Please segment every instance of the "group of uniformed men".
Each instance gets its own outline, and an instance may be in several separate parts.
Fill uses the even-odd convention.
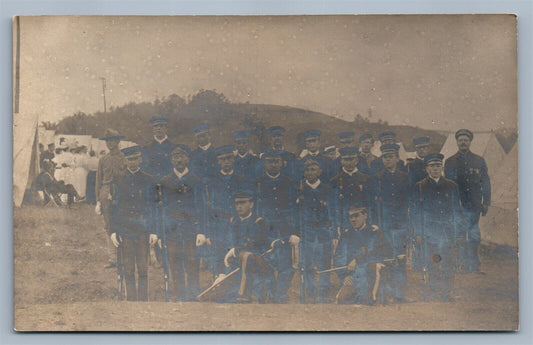
[[[150,121],[154,136],[152,143],[144,148],[137,146],[119,150],[119,142],[123,138],[116,130],[108,129],[104,137],[111,152],[100,159],[96,181],[97,213],[103,215],[111,255],[117,250],[119,271],[124,272],[127,301],[148,300],[147,272],[150,246],[162,249],[161,259],[170,281],[170,296],[177,301],[196,301],[201,294],[199,274],[201,261],[206,264],[217,285],[230,275],[239,277],[232,288],[225,288],[222,301],[287,303],[289,290],[295,271],[300,274],[300,303],[343,303],[374,304],[379,290],[389,303],[406,302],[406,264],[408,254],[412,256],[413,269],[421,272],[424,284],[424,299],[450,301],[455,273],[480,272],[477,249],[480,241],[478,222],[480,214],[485,215],[490,201],[490,184],[485,160],[468,150],[474,134],[465,128],[456,132],[459,151],[443,164],[443,155],[429,152],[429,137],[414,138],[417,158],[404,163],[399,157],[399,149],[393,131],[380,134],[382,156],[378,158],[370,152],[375,140],[371,134],[361,135],[358,146],[353,132],[339,133],[339,158],[321,151],[320,130],[309,130],[304,133],[306,147],[299,156],[285,150],[283,142],[285,129],[280,126],[269,127],[272,148],[256,156],[249,148],[249,131],[234,132],[234,145],[212,147],[209,124],[201,124],[193,128],[198,146],[193,150],[185,145],[171,143],[167,136],[168,117],[155,115]],[[330,292],[330,272],[336,272],[340,282],[339,290]],[[111,256],[109,267],[114,267],[115,258]]]

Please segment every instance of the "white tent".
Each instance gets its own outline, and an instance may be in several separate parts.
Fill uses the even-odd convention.
[[[399,152],[399,156],[404,162],[409,158],[414,158],[416,153],[412,152],[407,152],[404,147],[402,142],[397,142],[396,144],[400,146]],[[371,153],[378,157],[382,156],[381,155],[381,151],[380,148],[382,144],[379,140],[376,140],[373,145],[371,149]]]
[[[39,172],[39,160],[38,145],[39,141],[38,130],[38,115],[34,114],[27,114],[17,113],[13,115],[13,199],[15,207],[21,206],[24,196],[26,190],[30,188],[33,181]]]
[[[505,156],[505,152],[493,132],[474,132],[474,137],[471,144],[470,150],[474,153],[483,157],[486,161],[489,173],[489,177],[500,166]],[[446,159],[454,155],[458,150],[455,137],[455,133],[449,133],[448,137],[441,150],[441,152]]]
[[[492,188],[492,204],[503,208],[512,209],[516,209],[518,205],[518,142],[505,157],[497,169],[493,169],[494,173],[490,175]]]
[[[74,135],[56,134],[55,137],[55,143],[56,147],[76,147],[85,146],[89,149],[90,145],[91,147],[92,137],[89,135]]]

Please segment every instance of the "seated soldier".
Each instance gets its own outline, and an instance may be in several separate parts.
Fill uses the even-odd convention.
[[[52,197],[57,205],[63,204],[60,198],[60,194],[67,194],[67,205],[71,205],[73,201],[78,201],[82,199],[72,184],[65,184],[65,182],[56,180],[54,176],[55,166],[53,162],[46,160],[42,162],[42,172],[35,178],[35,190],[44,192],[44,204],[46,205]]]
[[[227,243],[227,248],[231,248],[225,256],[224,263],[227,268],[240,266],[240,282],[236,296],[235,301],[241,303],[252,302],[252,294],[261,302],[265,302],[273,297],[273,290],[275,281],[274,270],[269,262],[271,258],[263,254],[271,253],[267,239],[267,222],[262,218],[252,213],[253,205],[253,197],[251,192],[241,191],[235,194],[234,199],[237,216],[230,219]],[[235,258],[239,259],[235,264]],[[272,242],[273,245],[277,240]]]
[[[377,276],[377,264],[382,263],[384,259],[392,255],[392,251],[382,232],[378,227],[367,224],[367,210],[365,205],[362,204],[357,206],[353,205],[349,208],[348,213],[351,228],[342,231],[334,258],[335,267],[346,266],[346,269],[338,271],[341,286],[336,296],[336,304],[364,304],[371,305],[375,303],[377,287],[379,286],[379,276]]]

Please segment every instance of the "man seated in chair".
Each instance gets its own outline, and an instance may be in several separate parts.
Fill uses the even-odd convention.
[[[67,205],[70,206],[72,202],[80,200],[81,198],[75,188],[71,184],[67,184],[63,181],[59,181],[55,179],[54,174],[55,166],[53,162],[46,160],[42,162],[42,172],[36,177],[35,184],[35,190],[44,192],[44,205],[48,204],[51,200],[59,206],[63,204],[60,198],[60,194],[67,194]]]
[[[367,224],[367,218],[368,216],[366,206],[362,204],[351,205],[348,211],[348,215],[351,226],[351,228],[342,231],[334,258],[334,263],[335,267],[346,266],[346,269],[338,271],[339,278],[341,286],[336,296],[336,304],[362,304],[371,305],[375,303],[377,290],[380,283],[379,274],[379,270],[384,259],[392,256],[392,251],[382,232],[377,226]]]

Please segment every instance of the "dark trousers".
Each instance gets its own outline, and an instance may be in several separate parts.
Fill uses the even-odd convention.
[[[315,265],[318,270],[324,270],[330,268],[332,249],[332,242],[329,240],[320,240],[316,237],[311,241],[303,239],[301,251],[303,251],[304,267],[304,272],[306,295],[313,300],[316,300],[317,294],[317,283],[315,279],[314,271]],[[320,274],[318,280],[318,298],[321,302],[329,293],[330,279],[328,274]]]
[[[259,255],[248,252],[241,252],[238,257],[239,265],[241,268],[241,278],[237,294],[251,298],[253,294],[258,298],[261,303],[273,297],[273,289],[275,282],[274,271],[270,265]]]
[[[451,297],[451,291],[453,290],[455,273],[455,244],[444,240],[438,243],[426,243],[426,261],[428,272],[430,294],[430,298],[442,301],[449,301]]]
[[[399,259],[392,263],[387,265],[387,277],[385,285],[386,295],[394,298],[401,299],[404,297],[404,293],[407,286],[406,261],[406,257],[408,241],[408,229],[395,229],[393,230],[383,231],[385,237],[389,243],[393,251],[393,259]]]
[[[336,304],[373,304],[375,300],[376,291],[380,283],[379,277],[377,275],[377,268],[376,263],[371,263],[369,264],[358,264],[354,272],[348,275],[341,280],[341,286],[336,296]]]
[[[480,212],[473,210],[465,210],[464,208],[463,213],[467,229],[466,230],[466,237],[459,245],[459,252],[460,256],[459,261],[459,270],[463,270],[467,272],[471,272],[479,270],[480,260],[479,261],[478,249],[481,241],[481,237],[479,225]]]
[[[148,301],[148,281],[147,277],[148,267],[148,235],[140,235],[142,236],[130,237],[122,236],[122,256],[125,278],[127,298],[128,301]],[[137,280],[138,284],[136,284],[135,277],[135,268],[137,268]]]
[[[195,239],[182,240],[176,241],[167,239],[167,246],[169,266],[172,277],[174,298],[181,300],[190,300],[195,299],[199,292],[199,260],[196,255],[195,250]],[[185,272],[187,275],[187,281],[185,277]]]
[[[283,300],[287,298],[287,291],[289,290],[295,271],[292,266],[292,247],[288,242],[277,248],[275,254],[273,258],[273,262],[278,273],[276,284],[275,292],[274,294],[276,298]]]

